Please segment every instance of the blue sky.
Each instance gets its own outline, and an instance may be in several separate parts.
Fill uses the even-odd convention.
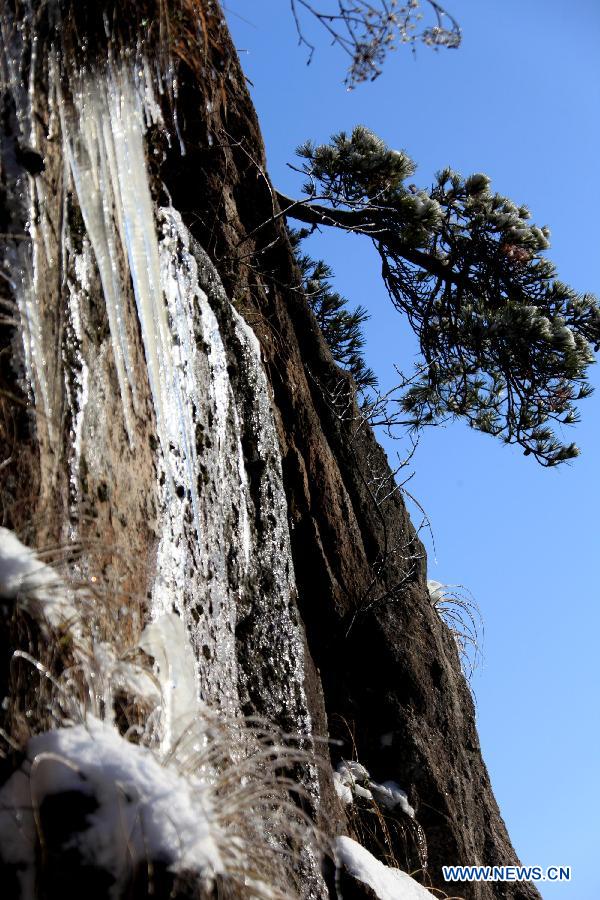
[[[565,435],[579,444],[583,455],[572,464],[546,471],[521,453],[460,424],[424,432],[413,463],[415,474],[409,488],[428,512],[435,536],[435,554],[429,541],[429,578],[466,586],[477,600],[485,622],[484,666],[473,677],[481,742],[497,798],[519,856],[529,865],[572,865],[573,883],[541,886],[544,898],[595,900],[600,896],[597,850],[600,801],[597,645],[600,633],[598,547],[600,392],[581,405],[582,421]],[[419,165],[413,181],[427,188],[435,171],[449,164],[465,175],[482,170],[492,177],[494,188],[531,208],[534,221],[552,228],[551,257],[563,279],[579,290],[600,294],[598,211],[600,207],[600,4],[595,0],[487,0],[447,0],[463,28],[464,40],[459,51],[401,50],[391,56],[380,79],[349,92],[344,87],[345,57],[321,37],[311,66],[297,40],[286,0],[226,0],[228,17],[262,124],[271,179],[284,192],[299,196],[301,179],[286,164],[294,161],[294,148],[308,137],[323,143],[334,132],[362,123],[376,131],[393,147],[405,149]],[[326,259],[336,273],[336,289],[369,308],[367,359],[384,386],[392,384],[395,362],[409,370],[415,350],[414,341],[384,292],[376,256],[367,240],[325,231],[311,240],[308,252]],[[392,460],[400,445],[385,444]],[[599,372],[594,370],[591,379],[600,386]]]

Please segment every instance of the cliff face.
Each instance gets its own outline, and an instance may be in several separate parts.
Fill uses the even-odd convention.
[[[82,584],[116,600],[121,657],[143,645],[155,662],[159,654],[138,638],[144,622],[177,613],[194,653],[197,689],[203,702],[232,716],[263,717],[302,739],[309,753],[299,773],[307,812],[330,835],[350,833],[386,862],[395,862],[427,884],[466,898],[533,898],[538,893],[528,885],[444,885],[441,864],[508,864],[516,862],[480,753],[471,696],[461,672],[455,642],[428,599],[425,556],[382,451],[360,416],[349,379],[335,365],[303,296],[294,258],[266,171],[260,131],[234,48],[216,3],[172,3],[170,25],[182,18],[176,50],[177,84],[157,94],[154,73],[116,47],[69,69],[53,53],[52,4],[3,4],[2,223],[5,244],[0,401],[2,524]],[[30,650],[44,644],[30,609],[19,615],[5,596],[2,650],[3,725],[18,744],[56,723],[33,698],[39,690],[37,670],[14,665],[13,652],[25,639]],[[359,761],[375,783],[394,781],[406,792],[409,803],[342,802],[334,789],[333,770],[343,760]],[[298,863],[287,894],[324,895],[327,890],[309,859]],[[143,23],[147,4],[126,3],[124,13]],[[40,53],[32,52],[31,34],[37,9]],[[2,778],[21,758],[10,756]],[[16,16],[27,28],[11,28]]]

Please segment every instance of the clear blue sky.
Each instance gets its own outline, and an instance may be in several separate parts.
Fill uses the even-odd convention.
[[[574,866],[573,883],[541,887],[545,899],[599,900],[598,850],[600,813],[598,667],[600,627],[599,529],[600,393],[581,405],[582,423],[567,431],[583,451],[574,464],[547,471],[519,452],[458,424],[424,433],[413,464],[416,474],[409,487],[430,514],[437,551],[430,550],[429,578],[466,586],[477,600],[485,621],[485,665],[474,677],[480,737],[498,801],[520,858],[527,864]],[[465,174],[482,170],[491,176],[496,189],[531,208],[535,222],[552,227],[552,257],[562,278],[578,289],[600,293],[598,211],[600,207],[600,5],[597,0],[448,0],[447,5],[461,22],[465,39],[459,51],[419,51],[415,60],[406,49],[393,54],[379,80],[348,93],[342,84],[346,59],[322,37],[310,68],[297,42],[287,0],[226,0],[229,19],[263,128],[271,179],[285,192],[299,195],[300,179],[285,164],[294,160],[294,148],[308,137],[323,143],[332,133],[361,122],[379,133],[391,146],[405,149],[419,165],[414,181],[427,187],[434,171],[448,164]],[[367,240],[326,232],[306,248],[333,266],[338,290],[370,310],[367,357],[384,386],[392,384],[394,361],[409,369],[415,346],[382,288],[377,259]]]

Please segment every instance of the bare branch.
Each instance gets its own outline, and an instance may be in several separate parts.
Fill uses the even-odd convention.
[[[461,40],[461,30],[456,20],[434,0],[423,0],[431,23],[425,25],[420,0],[372,0],[322,0],[322,4],[308,0],[289,0],[300,45],[305,47],[308,53],[308,64],[312,60],[316,47],[307,36],[303,23],[306,18],[317,22],[327,34],[332,45],[339,47],[351,60],[345,82],[350,89],[367,80],[374,80],[381,72],[387,53],[401,45],[408,45],[414,50],[418,42],[437,48],[441,46],[452,48],[459,47]]]

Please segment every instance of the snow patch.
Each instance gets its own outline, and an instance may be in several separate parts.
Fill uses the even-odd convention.
[[[429,579],[427,582],[428,593],[432,604],[434,605],[445,598],[447,586],[437,580]]]
[[[406,792],[400,788],[396,781],[388,780],[380,784],[375,782],[370,783],[371,790],[375,799],[379,805],[391,809],[400,808],[407,815],[411,818],[415,818],[415,809],[409,804]]]
[[[215,809],[211,803],[206,784],[188,774],[184,777],[174,770],[161,765],[148,748],[129,743],[112,727],[90,716],[84,725],[50,731],[32,738],[27,745],[27,761],[0,790],[0,844],[3,862],[20,868],[18,875],[23,898],[32,896],[37,836],[34,808],[39,810],[46,796],[73,791],[92,798],[98,807],[87,816],[85,829],[74,832],[69,839],[69,848],[78,851],[83,863],[101,867],[112,874],[116,880],[110,891],[110,897],[120,897],[134,866],[150,859],[164,861],[173,872],[188,869],[211,876],[224,870],[219,852]]]
[[[333,771],[333,781],[335,790],[337,795],[343,803],[347,805],[352,804],[354,799],[352,791],[348,785],[344,782],[342,775],[337,771]]]
[[[57,628],[73,622],[76,618],[71,592],[55,570],[40,559],[33,550],[25,546],[13,532],[0,526],[0,597],[6,600],[26,603],[32,601],[40,606],[46,619],[50,625]]]
[[[403,871],[385,866],[357,842],[346,836],[342,836],[336,839],[336,850],[338,862],[349,874],[372,889],[380,900],[426,900],[435,896]]]
[[[363,765],[355,761],[342,760],[334,773],[334,785],[341,800],[347,804],[352,803],[354,799],[371,800],[390,810],[399,809],[412,819],[415,819],[415,809],[409,804],[407,794],[395,781],[389,780],[379,783],[372,780],[369,772]]]

